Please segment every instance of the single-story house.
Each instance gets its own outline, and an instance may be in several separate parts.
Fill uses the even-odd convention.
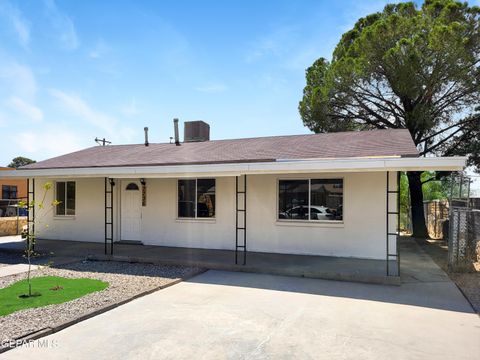
[[[41,196],[44,182],[55,184],[45,201],[60,200],[55,210],[41,220],[49,226],[36,227],[39,238],[105,243],[106,254],[114,252],[114,242],[130,241],[159,246],[236,250],[240,264],[249,251],[290,254],[315,255],[390,260],[397,260],[396,234],[398,222],[398,175],[400,171],[436,170],[455,171],[464,169],[465,157],[420,157],[408,131],[400,129],[218,140],[209,140],[209,125],[201,121],[185,123],[183,143],[178,140],[178,121],[175,143],[149,143],[146,131],[145,144],[96,146],[26,166],[7,175],[28,177],[30,198]]]

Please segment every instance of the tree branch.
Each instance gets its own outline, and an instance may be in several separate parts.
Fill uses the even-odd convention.
[[[448,136],[440,141],[436,144],[429,148],[427,147],[418,155],[424,155],[432,151],[437,148],[444,143],[450,139],[457,133],[463,130],[463,128],[460,128],[458,129]]]
[[[456,124],[451,125],[433,134],[421,139],[419,142],[420,143],[421,143],[430,139],[441,134],[442,133],[451,129],[455,127],[463,125],[476,120],[480,120],[480,116],[475,116],[475,117],[462,121]]]

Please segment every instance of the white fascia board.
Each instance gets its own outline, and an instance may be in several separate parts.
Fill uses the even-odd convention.
[[[463,170],[466,164],[466,157],[441,157],[411,158],[390,157],[386,158],[361,158],[327,159],[284,160],[273,162],[245,163],[218,164],[155,166],[119,167],[77,168],[24,170],[2,171],[0,177],[5,178],[69,178],[92,177],[130,178],[166,178],[189,177],[222,176],[236,176],[246,174],[278,174],[301,173],[336,172],[404,171],[458,171]]]

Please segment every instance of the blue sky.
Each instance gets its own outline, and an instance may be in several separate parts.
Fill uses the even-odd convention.
[[[297,109],[304,84],[304,70],[320,56],[329,58],[342,33],[351,28],[356,19],[383,8],[385,1],[330,1],[324,0],[276,1],[144,1],[0,0],[0,130],[2,137],[0,164],[5,165],[15,156],[22,155],[38,160],[94,145],[94,137],[105,137],[115,144],[143,142],[143,126],[149,126],[151,142],[166,142],[173,133],[172,119],[177,116],[181,121],[202,119],[210,123],[212,139],[308,133],[301,121]]]
[[[115,144],[143,142],[143,126],[149,126],[151,142],[166,142],[173,133],[172,119],[177,116],[181,121],[202,119],[210,123],[212,139],[307,133],[298,114],[297,106],[302,94],[305,68],[320,56],[329,57],[341,34],[352,26],[357,18],[383,8],[385,1],[210,1],[76,1],[0,0],[0,130],[2,137],[0,164],[7,165],[14,156],[21,155],[38,160],[94,145],[94,137],[105,137]]]

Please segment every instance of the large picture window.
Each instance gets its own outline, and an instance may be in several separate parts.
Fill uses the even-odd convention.
[[[279,194],[278,219],[283,220],[329,221],[343,221],[343,179],[304,179],[300,180],[279,180]]]
[[[215,218],[215,179],[182,179],[178,181],[178,218]]]
[[[56,216],[71,216],[75,215],[76,201],[76,185],[74,181],[66,181],[64,182],[56,182],[56,193],[55,191],[56,198],[54,199],[58,201],[58,204],[56,206]]]
[[[2,185],[2,199],[17,199],[17,186],[13,185]]]

